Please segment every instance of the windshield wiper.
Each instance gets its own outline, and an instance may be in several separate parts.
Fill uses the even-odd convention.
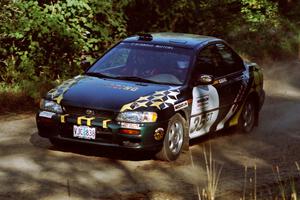
[[[158,83],[158,82],[147,79],[142,78],[134,76],[119,76],[114,78],[117,78],[115,79],[126,80],[139,82],[152,83]]]
[[[96,72],[87,72],[84,74],[91,76],[102,78],[115,78],[115,77],[107,75],[102,73]]]
[[[102,78],[110,78],[122,80],[126,80],[139,82],[150,83],[160,83],[158,82],[147,79],[142,78],[134,76],[110,76],[102,73],[96,72],[87,72],[84,74],[91,76]]]

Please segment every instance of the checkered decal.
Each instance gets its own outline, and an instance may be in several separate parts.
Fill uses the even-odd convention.
[[[54,100],[59,104],[60,104],[60,103],[63,98],[64,93],[73,85],[79,81],[79,80],[83,78],[83,76],[77,76],[73,79],[71,79],[64,82],[59,86],[49,91],[47,95],[50,95],[50,98]]]
[[[172,87],[168,90],[160,91],[156,91],[153,95],[145,96],[141,97],[135,101],[124,105],[121,109],[121,112],[135,110],[142,107],[148,108],[146,107],[155,107],[161,110],[168,108],[169,106],[173,106],[178,99],[177,96],[180,94],[179,87],[173,88],[175,87]]]

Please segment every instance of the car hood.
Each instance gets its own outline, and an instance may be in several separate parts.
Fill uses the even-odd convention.
[[[151,108],[163,109],[169,105],[174,105],[180,92],[178,87],[173,87],[166,85],[128,81],[104,78],[92,77],[93,76],[82,75],[64,82],[64,83],[48,92],[46,98],[56,101],[60,104],[64,105],[88,108],[92,109],[117,111],[136,110],[140,108]],[[164,101],[168,101],[164,105]]]

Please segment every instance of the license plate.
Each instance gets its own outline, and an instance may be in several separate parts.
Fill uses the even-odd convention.
[[[89,139],[89,140],[93,139],[93,141],[96,137],[96,128],[92,128],[87,126],[78,126],[74,125],[73,128],[73,136],[77,138],[85,139]]]

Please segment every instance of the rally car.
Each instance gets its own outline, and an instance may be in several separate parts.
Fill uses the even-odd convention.
[[[36,118],[39,136],[48,138],[55,145],[62,141],[87,143],[113,147],[152,151],[156,153],[156,157],[163,160],[171,161],[176,159],[183,149],[188,148],[191,139],[235,125],[242,132],[250,132],[258,123],[259,112],[263,104],[265,95],[263,88],[263,75],[260,67],[254,63],[246,62],[223,40],[213,37],[188,34],[170,33],[154,33],[152,34],[141,34],[124,39],[109,50],[82,74],[64,82],[63,84],[48,92],[41,102]]]

